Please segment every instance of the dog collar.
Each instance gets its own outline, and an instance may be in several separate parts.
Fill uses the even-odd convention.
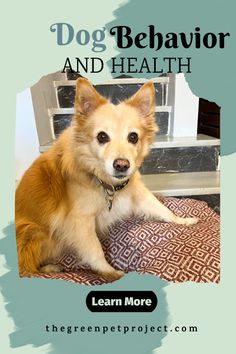
[[[129,180],[127,180],[124,182],[118,185],[111,185],[106,183],[97,177],[97,178],[99,182],[102,186],[104,190],[106,202],[107,202],[107,207],[109,211],[112,209],[112,205],[114,197],[115,192],[118,191],[122,190],[129,182]]]

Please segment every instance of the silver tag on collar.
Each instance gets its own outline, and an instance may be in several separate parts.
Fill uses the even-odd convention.
[[[109,189],[104,187],[105,195],[105,199],[107,203],[107,205],[108,211],[111,211],[114,197],[115,191],[114,187],[112,185],[111,187],[113,188]]]

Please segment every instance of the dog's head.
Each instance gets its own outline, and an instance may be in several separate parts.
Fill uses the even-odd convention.
[[[81,78],[77,80],[76,91],[74,124],[75,130],[75,139],[77,146],[78,158],[80,162],[85,168],[98,177],[109,183],[118,183],[127,179],[140,167],[143,160],[147,154],[150,146],[157,131],[154,114],[155,110],[155,92],[153,82],[148,82],[141,87],[132,97],[116,105],[111,103],[97,92],[93,86],[85,79]]]

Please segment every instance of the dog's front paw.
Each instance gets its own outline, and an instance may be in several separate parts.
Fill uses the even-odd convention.
[[[184,218],[178,217],[177,221],[176,219],[177,224],[188,226],[190,226],[198,223],[199,221],[199,219],[195,217]]]

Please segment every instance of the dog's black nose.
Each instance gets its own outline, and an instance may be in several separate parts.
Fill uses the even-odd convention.
[[[116,171],[123,172],[127,171],[130,166],[130,162],[126,159],[119,158],[115,160],[114,159],[113,166]]]

